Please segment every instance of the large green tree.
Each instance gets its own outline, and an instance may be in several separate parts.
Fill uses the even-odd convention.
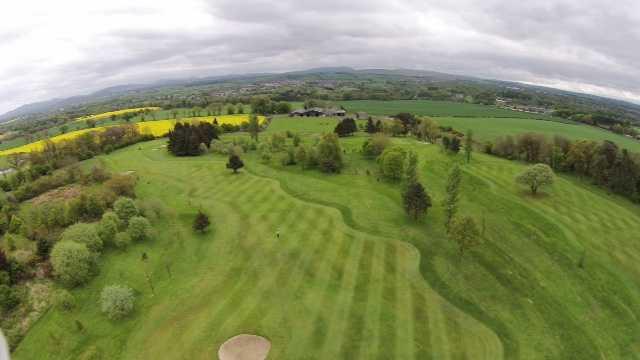
[[[324,172],[331,173],[337,173],[341,171],[343,164],[342,150],[339,143],[338,137],[334,134],[324,134],[321,139],[316,148],[317,152],[316,151],[318,165],[319,169]]]
[[[531,193],[535,195],[538,191],[540,187],[550,185],[554,183],[555,176],[553,171],[548,165],[544,164],[535,164],[537,165],[530,166],[517,176],[516,179],[517,182],[530,188]]]
[[[419,182],[415,181],[415,182],[409,184],[406,189],[403,195],[403,199],[405,210],[410,217],[414,220],[417,220],[426,213],[429,207],[431,207],[431,199],[424,188]]]
[[[63,284],[67,286],[72,287],[86,283],[91,277],[95,259],[95,255],[88,249],[86,245],[72,241],[59,241],[54,247],[51,253],[50,258],[54,273]]]
[[[459,252],[461,256],[469,249],[480,244],[481,236],[475,220],[469,216],[464,216],[460,217],[456,216],[451,223],[449,232],[449,236],[458,246]]]

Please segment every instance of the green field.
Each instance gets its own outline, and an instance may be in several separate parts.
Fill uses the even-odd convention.
[[[453,164],[462,162],[462,156],[443,155],[438,146],[419,143],[409,139],[395,139],[396,143],[419,152],[420,176],[435,204],[424,221],[416,224],[408,220],[402,209],[400,185],[380,181],[375,174],[376,165],[358,153],[364,139],[362,135],[342,140],[348,167],[338,176],[259,162],[255,153],[245,154],[246,168],[234,176],[224,167],[225,157],[211,154],[196,158],[173,158],[161,146],[165,140],[136,145],[100,158],[114,171],[134,171],[140,178],[137,193],[143,199],[157,199],[167,206],[166,214],[156,221],[155,240],[131,247],[125,252],[106,252],[99,276],[84,288],[75,291],[81,306],[69,315],[52,309],[35,325],[14,354],[16,359],[91,358],[210,359],[224,340],[239,333],[256,333],[272,340],[271,359],[463,359],[606,359],[639,358],[640,350],[640,242],[640,207],[569,176],[561,176],[554,187],[534,199],[514,184],[513,178],[525,165],[479,154],[464,168],[462,211],[485,221],[487,242],[461,258],[444,233],[442,204],[446,175]],[[139,294],[135,314],[123,322],[110,322],[100,313],[96,302],[103,286],[114,283],[130,284]],[[328,119],[275,118],[268,131],[294,130],[310,143],[317,131],[332,129]],[[199,207],[212,214],[213,230],[206,235],[194,235],[190,225]],[[145,271],[150,272],[156,289],[153,297],[144,278]],[[75,318],[87,328],[80,334],[74,328]],[[53,341],[51,334],[64,334],[62,343]],[[141,252],[149,254],[149,264],[140,261]],[[584,268],[576,265],[584,255]]]
[[[500,108],[493,106],[488,106],[475,104],[443,101],[417,100],[397,100],[389,101],[367,100],[356,100],[352,101],[341,101],[337,103],[342,106],[350,112],[364,112],[374,115],[394,115],[399,113],[406,112],[418,115],[435,116],[478,117],[496,117],[519,118],[548,119],[561,120],[558,118],[551,118],[550,116],[520,112]]]
[[[640,153],[640,141],[591,126],[585,125],[569,124],[552,121],[547,121],[513,118],[484,118],[438,117],[434,119],[441,125],[450,126],[459,131],[465,132],[468,129],[472,129],[477,140],[482,141],[493,140],[499,136],[514,135],[531,132],[547,135],[550,139],[555,135],[560,135],[573,140],[577,140],[584,139],[598,141],[609,140],[617,143],[620,147],[629,149],[631,151]]]

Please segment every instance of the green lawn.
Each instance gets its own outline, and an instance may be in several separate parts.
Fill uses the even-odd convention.
[[[86,287],[73,291],[80,298],[80,308],[68,315],[51,309],[28,334],[14,354],[15,359],[79,358],[210,359],[224,340],[239,333],[255,333],[268,337],[273,343],[271,359],[463,359],[597,359],[634,359],[640,354],[640,278],[639,207],[574,178],[561,175],[555,186],[534,199],[514,184],[513,178],[525,165],[477,153],[470,165],[463,165],[463,193],[460,212],[484,221],[487,241],[461,258],[444,233],[442,201],[446,176],[453,163],[462,163],[462,156],[443,155],[438,147],[398,138],[395,143],[417,151],[420,159],[420,176],[435,204],[424,221],[416,224],[406,219],[401,202],[401,186],[377,179],[375,162],[363,159],[359,153],[364,134],[351,138],[343,139],[347,168],[339,175],[325,175],[316,171],[259,162],[255,153],[244,155],[246,168],[234,176],[224,166],[225,158],[211,154],[196,158],[175,158],[166,154],[162,140],[137,145],[101,157],[113,171],[135,171],[140,178],[138,193],[142,199],[157,199],[167,206],[166,215],[155,222],[158,231],[153,241],[129,248],[126,252],[107,252],[99,275]],[[107,320],[96,305],[101,287],[114,283],[130,284],[139,294],[134,316],[120,323]],[[325,119],[275,118],[269,131],[281,131],[294,126],[310,135],[327,127]],[[199,207],[212,214],[213,232],[196,236],[189,226]],[[151,271],[156,293],[153,297],[143,275]],[[73,323],[77,318],[87,329],[78,334]],[[147,266],[140,260],[142,251],[150,256]],[[584,254],[584,269],[576,265]]]

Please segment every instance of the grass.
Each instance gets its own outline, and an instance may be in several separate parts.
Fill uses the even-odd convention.
[[[394,100],[390,101],[368,100],[354,100],[352,101],[341,101],[337,103],[342,106],[350,112],[364,112],[374,115],[394,115],[403,112],[407,112],[419,115],[433,116],[478,117],[495,117],[541,119],[552,119],[550,116],[520,112],[499,108],[495,106],[489,106],[474,104],[445,101],[415,100]]]
[[[439,117],[435,119],[440,125],[451,126],[455,129],[464,132],[468,129],[473,130],[475,136],[478,141],[484,141],[493,140],[499,136],[514,135],[531,132],[544,134],[551,138],[555,135],[560,135],[575,140],[584,139],[598,141],[609,140],[615,142],[621,147],[629,149],[631,151],[640,152],[640,141],[587,125],[569,124],[551,121],[537,121],[528,119],[510,118],[483,118]]]
[[[339,176],[261,163],[253,152],[244,156],[247,168],[233,176],[224,166],[225,158],[211,154],[196,158],[175,158],[167,155],[160,140],[121,150],[100,158],[114,171],[135,171],[140,178],[137,190],[141,199],[159,199],[169,210],[156,222],[155,239],[121,252],[110,251],[103,258],[100,274],[88,286],[74,291],[81,306],[70,315],[51,309],[28,334],[14,354],[15,359],[101,358],[212,358],[223,340],[244,331],[268,337],[273,345],[270,359],[351,359],[364,358],[433,359],[637,358],[640,351],[640,268],[636,267],[640,256],[640,207],[572,177],[560,175],[555,186],[532,198],[512,181],[525,165],[475,153],[472,163],[463,167],[463,192],[460,211],[486,223],[486,241],[461,259],[444,233],[442,204],[446,175],[453,164],[462,162],[462,156],[444,155],[437,146],[396,138],[396,144],[416,151],[420,159],[420,176],[435,204],[423,222],[411,223],[402,210],[400,185],[380,181],[375,174],[376,165],[357,153],[364,140],[361,135],[342,140],[347,167]],[[139,293],[135,315],[121,322],[112,322],[100,314],[96,302],[103,286],[114,283],[130,284]],[[316,130],[328,128],[327,119],[275,118],[269,131],[281,131],[293,126],[305,133],[304,142],[311,142]],[[194,234],[189,225],[200,207],[211,214],[214,229],[205,235]],[[152,296],[143,275],[150,271],[157,292]],[[73,318],[86,325],[84,334],[74,330]],[[149,254],[148,268],[139,260],[142,252]],[[51,334],[61,334],[62,340],[54,341]],[[584,268],[577,266],[584,253]]]

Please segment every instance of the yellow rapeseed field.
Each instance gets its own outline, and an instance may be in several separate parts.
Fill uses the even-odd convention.
[[[112,116],[119,116],[128,113],[137,112],[147,110],[153,111],[162,109],[157,107],[143,107],[141,108],[136,108],[124,109],[92,115],[81,117],[76,119],[75,121],[98,120],[109,118]]]
[[[232,115],[210,116],[185,118],[176,120],[163,120],[140,122],[134,124],[142,134],[150,134],[156,137],[160,137],[166,135],[174,126],[176,122],[189,122],[193,123],[202,122],[206,122],[213,123],[214,119],[221,125],[226,123],[227,124],[239,125],[248,121],[249,116],[244,114]],[[27,153],[36,151],[40,151],[44,148],[45,142],[43,139],[35,142],[6,150],[0,151],[0,156],[5,156],[17,153]],[[112,125],[104,127],[90,128],[78,130],[55,136],[49,139],[55,143],[75,138],[84,133],[95,131],[104,131],[106,128],[118,125]],[[258,118],[261,124],[266,120],[264,116],[259,116]]]

